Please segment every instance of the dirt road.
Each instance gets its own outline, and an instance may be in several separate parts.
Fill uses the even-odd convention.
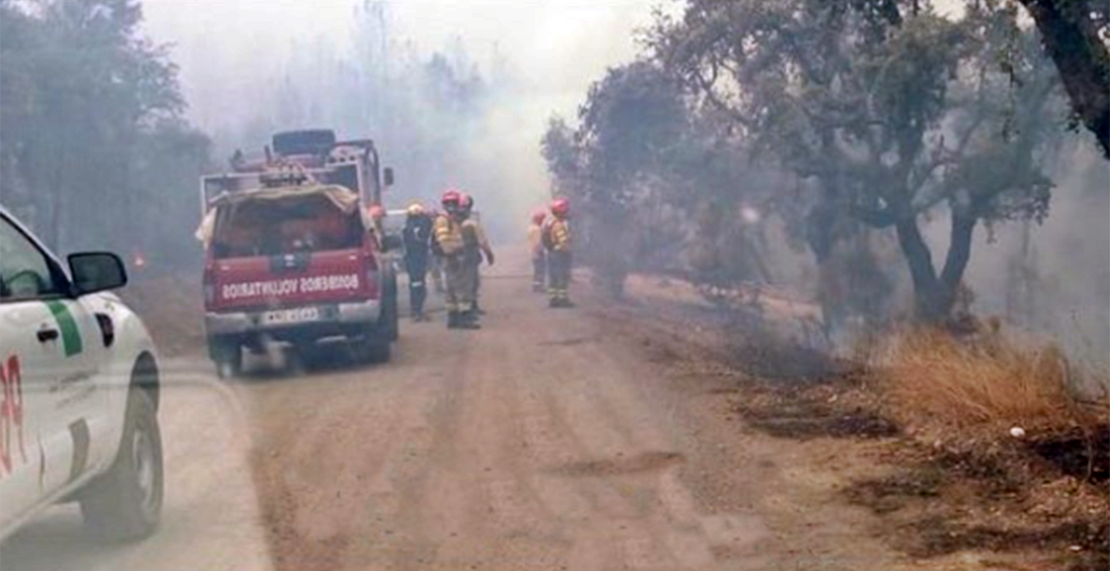
[[[548,311],[542,298],[528,292],[527,277],[492,276],[484,283],[485,329],[473,332],[446,331],[441,323],[406,324],[392,363],[361,368],[337,362],[297,378],[257,373],[230,385],[231,398],[215,388],[200,356],[180,365],[173,377],[183,388],[168,394],[162,414],[167,450],[167,507],[164,527],[147,542],[125,547],[99,547],[82,533],[74,509],[59,507],[4,547],[3,569],[266,569],[508,569],[892,569],[921,567],[875,540],[876,515],[846,503],[837,492],[854,469],[866,469],[869,462],[824,443],[781,440],[747,429],[736,418],[727,380],[701,374],[686,379],[667,357],[630,336],[628,327],[607,319],[602,300],[588,299],[576,310]]]
[[[260,380],[244,382],[255,445],[252,461],[274,561],[278,569],[891,569],[899,560],[863,532],[870,515],[830,499],[835,479],[810,469],[812,450],[739,430],[723,398],[703,383],[692,393],[675,385],[661,366],[587,309],[548,311],[523,278],[492,278],[484,284],[489,312],[482,332],[448,332],[440,323],[407,325],[394,362],[386,366],[323,372],[295,380]]]

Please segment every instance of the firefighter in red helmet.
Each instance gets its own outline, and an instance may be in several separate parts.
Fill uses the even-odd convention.
[[[479,329],[473,309],[470,286],[467,281],[468,276],[462,232],[463,213],[462,206],[462,195],[458,190],[450,189],[444,192],[441,201],[443,212],[436,217],[433,228],[433,252],[442,258],[446,277],[446,293],[445,306],[448,314],[447,327],[451,329]]]
[[[550,208],[551,216],[545,223],[542,237],[548,260],[549,306],[555,308],[567,308],[575,306],[569,298],[569,284],[571,276],[572,258],[572,244],[569,224],[570,208],[569,201],[564,198],[554,200]]]
[[[480,267],[484,259],[489,265],[493,265],[495,257],[486,235],[484,228],[473,211],[474,201],[472,196],[464,193],[461,198],[460,207],[462,222],[461,230],[464,247],[464,255],[468,273],[466,283],[471,292],[469,296],[472,306],[471,311],[476,315],[471,318],[476,322],[478,317],[484,313],[479,307],[480,275]]]

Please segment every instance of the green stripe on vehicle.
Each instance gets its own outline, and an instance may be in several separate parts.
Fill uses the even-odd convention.
[[[47,301],[46,304],[55,318],[61,331],[61,334],[65,356],[68,357],[81,353],[83,349],[82,339],[75,320],[67,305],[63,301]]]

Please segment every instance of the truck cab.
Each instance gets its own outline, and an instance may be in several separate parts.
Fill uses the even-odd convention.
[[[204,217],[198,236],[206,246],[203,284],[208,352],[222,378],[241,373],[244,349],[261,354],[271,342],[282,342],[298,356],[326,341],[345,341],[362,359],[388,361],[391,343],[398,339],[397,278],[385,251],[392,245],[368,216],[369,205],[380,204],[384,182],[379,173],[377,153],[371,141],[336,142],[329,130],[276,134],[262,161],[248,161],[238,152],[232,160],[233,171],[204,177],[200,188]]]

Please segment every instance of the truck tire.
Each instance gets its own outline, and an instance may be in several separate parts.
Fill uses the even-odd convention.
[[[391,343],[375,331],[370,334],[351,340],[350,348],[355,361],[360,363],[379,364],[388,362],[392,357]]]
[[[391,342],[395,342],[399,340],[400,326],[398,293],[396,277],[393,275],[388,283],[384,300],[383,322],[386,328],[386,338]]]
[[[217,376],[221,379],[231,379],[242,375],[242,351],[238,338],[211,336],[208,339],[209,355],[215,366]]]
[[[215,362],[217,376],[221,379],[228,380],[241,376],[242,372],[242,357],[240,356],[221,361]]]
[[[392,355],[392,348],[390,342],[383,340],[375,340],[368,345],[368,362],[376,364],[384,364],[390,362]]]
[[[81,510],[87,527],[95,534],[105,540],[122,541],[139,539],[150,535],[156,528],[160,518],[163,502],[163,471],[161,438],[154,405],[146,391],[133,386],[129,391],[127,409],[125,415],[122,441],[116,458],[108,472],[96,479],[81,497]]]

